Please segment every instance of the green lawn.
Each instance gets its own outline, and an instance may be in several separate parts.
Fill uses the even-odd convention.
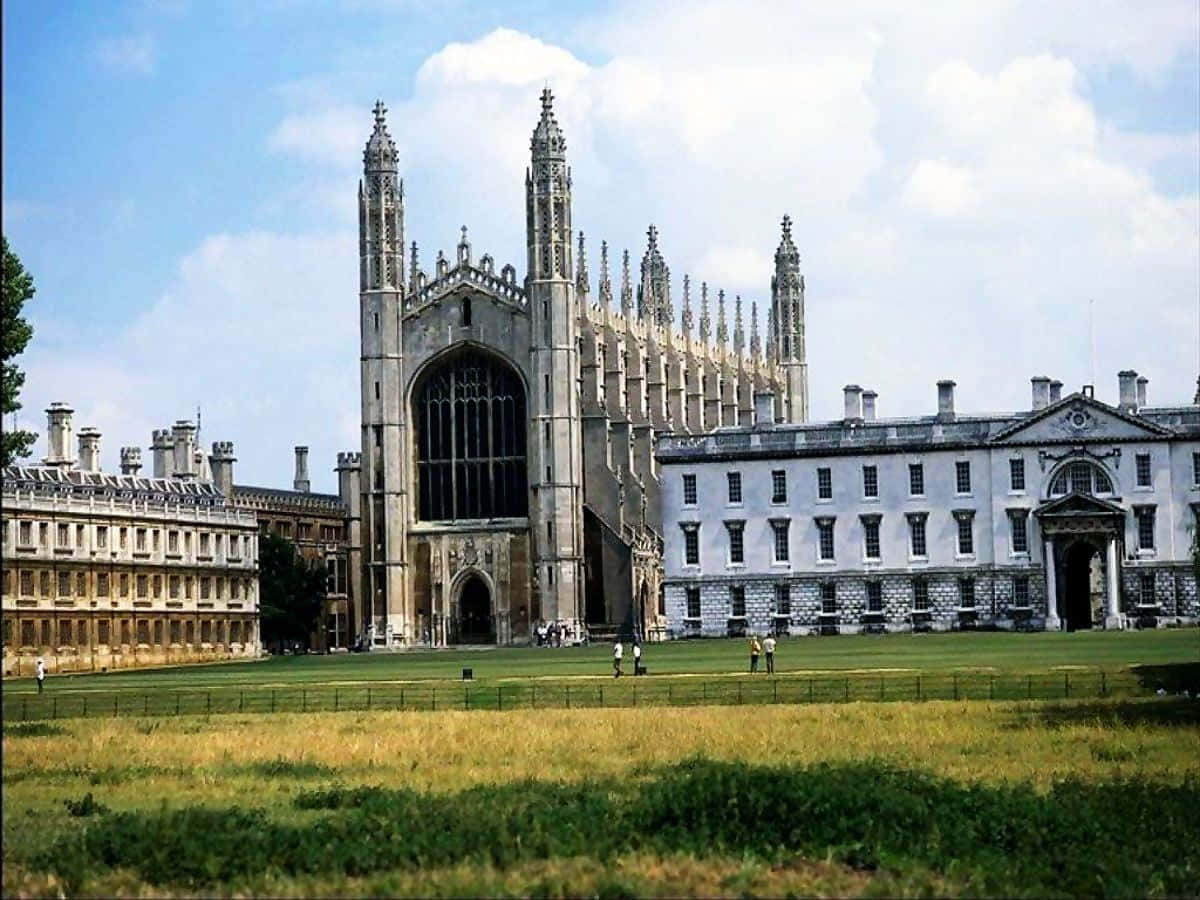
[[[1200,629],[1146,631],[1012,634],[991,633],[860,636],[783,639],[776,654],[778,673],[903,669],[935,673],[986,669],[998,672],[1038,673],[1067,665],[1106,669],[1200,661]],[[427,651],[271,658],[265,661],[50,677],[47,689],[159,689],[278,684],[348,684],[460,679],[463,667],[473,668],[475,680],[549,678],[610,675],[611,646],[596,645],[584,648]],[[748,649],[744,640],[704,640],[645,645],[644,661],[652,676],[666,675],[743,673],[748,669]],[[4,679],[5,694],[32,691],[32,679]],[[625,669],[633,667],[627,648]]]

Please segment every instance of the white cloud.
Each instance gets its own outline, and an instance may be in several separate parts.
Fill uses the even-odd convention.
[[[971,174],[965,170],[936,161],[922,160],[915,167],[904,188],[904,202],[919,212],[926,212],[938,216],[950,216],[962,211],[976,202],[977,197],[971,183]]]
[[[155,41],[149,33],[143,33],[138,35],[104,38],[97,43],[94,51],[96,59],[107,68],[115,71],[139,74],[148,74],[153,71],[155,64]]]

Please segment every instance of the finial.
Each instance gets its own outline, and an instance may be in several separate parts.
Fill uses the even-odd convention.
[[[742,303],[740,295],[735,295],[735,311],[734,320],[733,341],[735,349],[739,351],[744,347],[744,336],[742,314]]]
[[[606,241],[602,241],[601,245],[600,260],[600,277],[598,289],[599,291],[601,304],[608,310],[612,300],[610,274],[609,270],[608,249]]]
[[[584,234],[581,229],[578,233],[578,250],[577,254],[578,262],[576,273],[576,282],[577,292],[581,294],[587,294],[589,290],[588,282],[589,278],[586,259],[585,244]]]
[[[623,250],[622,265],[621,304],[621,311],[627,317],[631,316],[633,303],[629,259],[629,250]]]
[[[709,312],[708,291],[707,282],[703,280],[701,290],[701,309],[699,331],[700,338],[704,343],[708,343],[711,331],[711,322]]]
[[[377,126],[384,126],[387,108],[380,99],[377,101],[373,108],[375,122]]]
[[[652,252],[657,248],[657,228],[652,224],[650,224],[648,230],[648,250]]]
[[[782,221],[782,233],[785,241],[790,241],[792,237],[791,231],[792,221],[790,215],[784,214]]]
[[[464,224],[461,228],[461,243],[467,243],[468,227]]]
[[[723,344],[728,341],[728,331],[726,321],[725,292],[722,290],[718,290],[718,311],[717,316],[716,339],[718,343]]]
[[[543,112],[544,114],[548,115],[552,113],[552,108],[553,96],[547,84],[541,94],[541,101]]]
[[[683,295],[681,315],[681,329],[686,340],[690,338],[693,325],[693,321],[690,297],[690,280],[689,275],[685,274],[683,280]]]

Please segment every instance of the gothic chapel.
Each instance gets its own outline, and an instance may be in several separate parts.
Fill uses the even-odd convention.
[[[715,333],[708,284],[699,285],[699,330],[694,330],[693,287],[684,276],[678,329],[669,272],[651,225],[636,286],[625,251],[615,299],[607,243],[600,246],[600,272],[593,291],[584,254],[583,233],[572,233],[571,173],[549,90],[544,90],[526,177],[526,274],[472,252],[465,226],[453,260],[439,254],[432,274],[420,269],[415,241],[406,262],[403,187],[382,104],[376,104],[359,193],[362,453],[339,454],[341,493],[350,503],[351,566],[359,568],[357,627],[373,646],[528,643],[539,622],[558,622],[568,639],[631,627],[647,641],[665,637],[659,476],[653,456],[656,435],[697,433],[753,421],[756,394],[773,394],[777,420],[798,423],[807,419],[807,376],[804,345],[804,284],[787,217],[777,253],[765,353],[758,333],[756,304],[751,303],[748,341],[740,298],[734,299],[731,329],[724,291],[715,291]]]

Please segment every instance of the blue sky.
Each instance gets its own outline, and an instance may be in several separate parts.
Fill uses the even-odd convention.
[[[1115,399],[1117,370],[1131,366],[1151,377],[1151,403],[1189,402],[1200,363],[1200,14],[1195,3],[930,3],[903,15],[890,3],[548,3],[316,2],[202,3],[179,0],[49,4],[11,0],[3,5],[3,230],[38,284],[21,424],[44,431],[43,408],[53,399],[74,403],[77,423],[103,430],[105,468],[116,468],[117,450],[203,405],[205,439],[236,442],[239,482],[288,485],[292,444],[310,444],[315,486],[332,490],[334,453],[358,445],[354,186],[375,98],[387,102],[408,188],[408,229],[427,269],[467,223],[476,249],[523,268],[523,165],[543,83],[554,87],[575,173],[574,222],[587,233],[593,275],[600,237],[640,258],[652,220],[677,283],[684,273],[764,305],[780,215],[791,212],[808,282],[808,342],[815,418],[838,417],[841,385],[853,381],[879,390],[881,416],[930,413],[937,377],[958,380],[960,409],[1027,409],[1030,375],[1049,374],[1073,389],[1092,377],[1086,311],[1094,302],[1098,396]]]

